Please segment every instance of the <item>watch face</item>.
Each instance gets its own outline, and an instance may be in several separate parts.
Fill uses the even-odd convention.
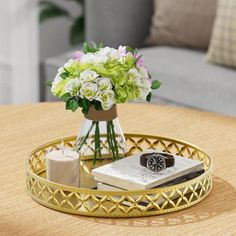
[[[166,168],[165,158],[163,156],[154,154],[149,157],[148,156],[147,163],[147,168],[151,170],[152,171],[158,172]]]

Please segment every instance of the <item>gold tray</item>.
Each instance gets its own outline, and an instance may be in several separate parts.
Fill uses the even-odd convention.
[[[44,206],[63,212],[81,215],[104,217],[135,217],[155,215],[177,211],[191,206],[203,200],[210,192],[212,188],[212,175],[211,177],[212,164],[211,159],[208,154],[199,148],[191,144],[182,141],[164,137],[150,135],[132,134],[125,134],[128,150],[128,155],[142,151],[148,148],[158,149],[164,151],[193,159],[197,159],[204,162],[205,172],[198,177],[180,184],[147,190],[131,191],[100,191],[88,188],[77,188],[58,184],[45,180],[45,153],[50,149],[59,149],[62,139],[50,142],[33,150],[26,160],[26,180],[28,192],[33,199]],[[90,186],[91,176],[89,175],[90,169],[86,163],[82,158],[81,163],[81,171],[89,178],[84,178],[83,181],[88,180],[87,186]],[[64,143],[66,147],[73,147],[77,137],[68,137],[63,139]]]

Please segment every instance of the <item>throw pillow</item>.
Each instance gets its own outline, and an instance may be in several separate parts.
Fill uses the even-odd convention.
[[[152,23],[150,31],[150,35],[147,40],[147,44],[152,45],[160,45],[181,46],[199,48],[206,49],[209,45],[210,38],[216,10],[216,0],[154,0],[155,7],[154,8],[154,14],[152,19]]]
[[[225,65],[225,66],[236,67],[236,0],[218,0],[217,13],[213,29],[212,36],[210,44],[207,55],[207,60],[214,63]]]

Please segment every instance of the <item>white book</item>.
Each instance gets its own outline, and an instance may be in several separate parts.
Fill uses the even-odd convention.
[[[140,155],[144,153],[151,152],[157,152],[157,150],[152,150],[148,150],[131,156],[111,163],[94,169],[93,168],[92,173],[97,181],[123,189],[136,190],[149,189],[153,188],[177,178],[186,175],[190,173],[199,171],[203,169],[203,162],[175,155],[174,154],[175,161],[175,165],[164,170],[160,172],[154,172],[140,165]]]
[[[106,191],[126,191],[126,190],[119,188],[99,182],[97,182],[97,190]],[[146,199],[145,198],[138,202],[139,206],[143,207],[147,206],[150,202]],[[167,201],[161,194],[160,197],[156,200],[155,201],[156,204],[160,205]],[[184,186],[183,188],[179,190],[182,194],[186,195],[185,196],[191,192],[189,188],[186,193]],[[179,195],[179,194],[176,193],[169,199],[173,201],[180,196]],[[122,204],[126,206],[130,206],[132,204],[128,201],[123,201]],[[135,201],[137,201],[140,196],[134,196],[136,195],[132,196]],[[155,194],[151,194],[150,197],[153,198],[155,197]],[[198,188],[194,191],[198,191],[200,188],[200,186],[198,186]],[[112,197],[115,199],[119,200],[119,197]],[[193,186],[195,189],[196,184],[194,184]]]

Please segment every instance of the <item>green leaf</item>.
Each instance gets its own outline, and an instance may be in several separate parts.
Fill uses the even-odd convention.
[[[148,76],[151,80],[152,77],[150,73],[148,73]]]
[[[89,49],[88,43],[86,42],[84,42],[83,45],[83,51],[85,54],[88,53]]]
[[[82,101],[82,110],[83,114],[88,114],[90,103],[88,100],[84,99]]]
[[[147,95],[146,100],[146,101],[150,102],[151,101],[152,93],[151,92]]]
[[[91,42],[92,45],[91,46],[87,43],[85,42],[83,45],[83,51],[85,54],[88,53],[93,53],[97,51],[102,47],[104,47],[102,43],[100,43],[98,47],[96,44],[97,43]]]
[[[126,51],[129,52],[130,52],[135,55],[137,54],[137,48],[134,49],[134,48],[127,46],[126,47]]]
[[[76,101],[78,100],[72,99],[67,102],[68,103],[66,109],[68,110],[72,110],[73,112],[77,110],[79,106],[78,102]]]
[[[95,109],[99,111],[100,110],[102,110],[101,102],[95,100],[93,103],[94,103]]]
[[[153,89],[157,89],[161,86],[161,82],[157,81],[159,80],[154,80],[153,79],[151,88]]]
[[[78,102],[79,106],[82,108],[82,112],[85,114],[87,114],[90,106],[90,101],[89,101],[85,99],[79,99]]]
[[[41,1],[40,4],[41,10],[40,8],[39,19],[40,23],[42,23],[53,18],[58,17],[70,17],[70,16],[69,12],[65,9],[57,5],[52,2],[46,1]]]
[[[48,80],[49,81],[45,81],[45,85],[50,86],[48,87],[52,87],[52,81]]]
[[[84,24],[84,18],[85,17],[81,16],[76,19],[75,20],[72,25],[70,29],[70,42],[73,46],[74,45],[78,43],[82,40],[83,40]]]
[[[92,41],[91,42],[93,50],[94,49],[98,49],[98,47],[96,43]]]
[[[60,99],[66,102],[70,100],[71,98],[71,97],[70,93],[65,93],[64,95],[60,97]]]
[[[99,48],[104,48],[104,44],[103,43],[99,43],[98,48],[101,49]]]
[[[62,72],[60,75],[61,78],[63,79],[67,79],[69,76],[67,72]]]

